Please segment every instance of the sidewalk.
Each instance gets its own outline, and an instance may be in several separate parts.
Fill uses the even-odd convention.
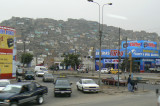
[[[54,71],[55,72],[53,73],[53,71],[50,71],[51,73],[55,74],[65,74],[69,76],[74,76],[72,75],[78,76],[82,76],[83,74],[84,77],[95,78],[99,78],[99,73],[94,71],[93,75],[92,76],[92,71],[91,71],[88,73],[79,73],[76,71],[65,70],[65,71],[60,70],[58,71]],[[160,74],[158,73],[133,73],[133,77],[135,78],[140,77],[143,79],[141,80],[160,80]],[[114,74],[101,74],[101,78],[104,78],[109,77],[114,75]],[[129,75],[129,73],[124,73],[126,74],[123,73],[119,75],[121,76],[119,77],[124,78],[126,76],[127,79]],[[118,74],[115,74],[115,76],[116,75]]]

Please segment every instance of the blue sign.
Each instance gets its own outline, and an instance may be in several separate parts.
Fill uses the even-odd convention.
[[[127,41],[127,44],[126,41],[122,41],[122,46],[121,44],[122,49],[123,49],[127,47],[127,49],[133,49],[134,47],[134,49],[138,48],[149,49],[156,49],[157,47],[157,42],[149,41],[141,40],[137,40],[139,41]]]
[[[159,50],[147,49],[143,49],[139,48],[135,49],[137,48],[129,49],[127,48],[127,57],[129,57],[129,53],[131,53],[133,58],[138,58],[136,57],[141,58],[159,58],[160,54],[159,56]],[[120,49],[120,51],[117,49],[105,49],[101,51],[101,57],[104,58],[118,58],[118,56],[122,56],[120,57],[125,58],[125,52],[126,50],[124,49]],[[99,50],[97,50],[96,53],[96,58],[100,57],[99,56]]]

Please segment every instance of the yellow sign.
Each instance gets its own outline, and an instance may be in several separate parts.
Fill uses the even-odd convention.
[[[0,69],[1,73],[12,73],[12,66],[13,56],[11,55],[0,55]]]
[[[13,28],[0,26],[0,48],[3,49],[13,49],[14,43],[15,30]]]
[[[14,45],[15,29],[9,27],[1,26],[0,27],[0,77],[3,78],[12,78],[13,66],[13,56],[14,52],[13,54]]]

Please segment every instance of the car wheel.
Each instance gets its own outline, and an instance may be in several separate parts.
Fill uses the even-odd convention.
[[[68,97],[71,97],[71,94],[68,94]]]
[[[45,82],[44,78],[43,81],[44,82]]]
[[[57,97],[57,95],[58,94],[54,93],[54,97]]]
[[[17,102],[13,102],[9,105],[12,106],[18,106],[18,103]]]
[[[44,100],[43,96],[41,95],[40,94],[37,98],[37,103],[39,104],[43,104]]]
[[[84,88],[82,86],[82,92],[84,92]]]
[[[77,84],[77,90],[79,91],[80,90]]]

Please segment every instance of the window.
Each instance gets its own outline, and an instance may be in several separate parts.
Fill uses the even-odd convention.
[[[24,85],[23,87],[22,85],[21,93],[24,93],[29,91],[28,85]]]
[[[82,84],[82,81],[80,79],[79,83]]]
[[[35,90],[36,86],[35,83],[32,83],[28,85],[29,87],[29,91],[31,91]]]

